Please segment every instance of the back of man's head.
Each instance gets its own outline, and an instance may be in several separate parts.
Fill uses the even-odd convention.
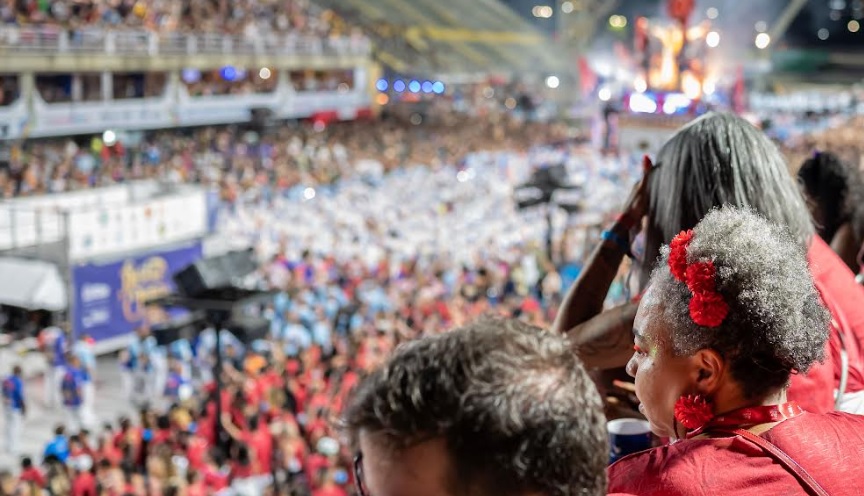
[[[368,494],[412,493],[418,487],[441,483],[440,491],[427,494],[475,494],[509,496],[538,495],[542,496],[605,495],[605,469],[608,459],[608,447],[600,398],[585,370],[570,349],[567,339],[513,320],[485,319],[443,335],[417,340],[399,348],[385,365],[371,374],[358,387],[343,421],[361,457],[361,469]],[[412,481],[405,478],[412,472],[420,476]]]

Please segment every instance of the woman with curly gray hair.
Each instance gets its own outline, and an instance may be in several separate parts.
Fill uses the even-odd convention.
[[[817,291],[833,317],[825,363],[815,365],[808,374],[795,374],[788,394],[808,411],[821,413],[837,409],[864,414],[864,292],[843,262],[815,232],[804,199],[779,150],[762,132],[740,117],[727,114],[708,114],[680,129],[661,149],[654,166],[646,157],[646,174],[631,195],[622,214],[603,236],[603,242],[596,248],[577,281],[568,292],[554,325],[555,330],[568,334],[586,366],[603,369],[622,368],[627,361],[633,344],[631,330],[637,307],[637,301],[603,312],[603,301],[625,255],[633,257],[636,291],[642,291],[656,263],[661,246],[682,230],[691,229],[713,208],[724,206],[748,207],[772,222],[785,228],[806,254]],[[645,238],[643,243],[634,242],[637,233]]]
[[[803,247],[784,230],[749,211],[728,207],[710,212],[693,230],[680,233],[662,250],[659,264],[653,273],[634,322],[635,349],[626,370],[634,379],[641,410],[657,435],[673,438],[672,445],[627,456],[609,467],[610,491],[645,495],[691,495],[716,494],[755,495],[860,495],[856,481],[864,480],[864,467],[859,460],[864,439],[864,416],[836,413],[811,415],[786,396],[790,376],[805,372],[822,358],[830,321],[811,279]]]

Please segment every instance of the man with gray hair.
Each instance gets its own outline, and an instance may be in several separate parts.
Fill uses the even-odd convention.
[[[355,478],[360,496],[441,495],[536,496],[605,495],[609,449],[605,429],[605,421],[598,392],[565,338],[513,320],[485,319],[448,333],[415,341],[398,348],[386,364],[361,381],[343,419],[355,451]]]

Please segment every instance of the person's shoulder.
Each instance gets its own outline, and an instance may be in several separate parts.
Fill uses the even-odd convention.
[[[768,432],[769,435],[776,432],[782,432],[788,429],[796,431],[796,437],[809,434],[814,437],[824,438],[825,431],[833,433],[831,437],[842,438],[844,442],[849,440],[850,435],[858,439],[864,439],[864,415],[859,415],[836,411],[818,414],[806,412],[793,420],[784,422]]]
[[[807,258],[810,268],[811,274],[818,286],[834,285],[841,284],[846,285],[846,289],[852,285],[856,285],[853,274],[842,260],[831,248],[827,243],[818,236],[813,236],[807,252]]]
[[[725,454],[732,454],[731,445],[732,441],[728,438],[698,438],[683,441],[629,455],[612,464],[607,470],[610,493],[616,493],[648,495],[684,496],[692,494],[702,494],[701,489],[704,475],[723,463],[719,459]],[[694,487],[695,492],[689,491]]]

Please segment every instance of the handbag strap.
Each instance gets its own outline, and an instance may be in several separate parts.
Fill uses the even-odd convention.
[[[801,466],[785,452],[777,446],[766,439],[747,430],[743,429],[724,429],[712,429],[712,431],[737,435],[745,439],[758,446],[780,464],[789,472],[796,477],[811,496],[830,496],[828,492]]]

